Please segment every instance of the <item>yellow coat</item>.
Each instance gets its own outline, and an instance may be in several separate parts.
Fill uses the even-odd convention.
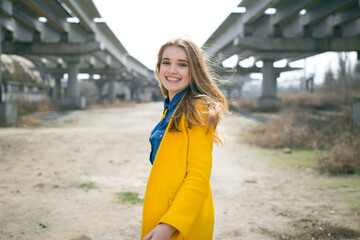
[[[179,123],[180,132],[173,132],[166,131],[160,145],[152,167],[148,181],[144,201],[141,239],[160,223],[166,223],[178,229],[170,240],[212,240],[214,221],[214,212],[213,201],[209,179],[211,173],[213,140],[214,132],[211,127],[208,132],[207,126],[193,126],[189,129],[184,114]]]

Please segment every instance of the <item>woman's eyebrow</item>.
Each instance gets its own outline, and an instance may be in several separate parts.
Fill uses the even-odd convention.
[[[179,59],[176,61],[188,62],[188,61],[183,59]],[[168,58],[162,58],[162,60],[171,60]]]

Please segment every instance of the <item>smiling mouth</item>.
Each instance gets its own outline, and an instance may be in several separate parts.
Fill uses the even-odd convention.
[[[167,80],[171,82],[177,82],[181,80],[181,78],[173,77],[165,77],[166,79]]]

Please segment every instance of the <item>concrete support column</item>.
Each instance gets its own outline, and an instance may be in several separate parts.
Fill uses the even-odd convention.
[[[80,95],[78,79],[79,67],[79,65],[81,61],[81,56],[71,55],[66,55],[68,56],[63,56],[63,58],[66,62],[68,67],[68,79],[67,92],[67,96],[65,99],[61,99],[60,102],[60,107],[63,109],[84,109],[86,106],[86,101],[85,97],[81,97]]]
[[[136,101],[137,103],[141,102],[139,92],[140,86],[141,88],[141,83],[135,79],[134,79],[130,81],[130,85],[129,85],[131,93],[131,100]]]
[[[110,103],[114,103],[115,99],[115,82],[114,80],[110,80],[108,83],[108,99]]]
[[[2,102],[2,73],[1,69],[2,65],[1,59],[2,49],[2,37],[1,22],[1,18],[0,21],[0,105]]]
[[[120,82],[122,90],[123,96],[123,100],[128,101],[132,100],[132,91],[130,82],[124,79],[120,79]]]
[[[139,95],[139,87],[135,86],[132,86],[130,87],[131,91],[131,100],[138,102],[140,102]]]
[[[275,98],[277,93],[277,84],[276,80],[277,76],[276,76],[274,67],[273,66],[273,61],[269,60],[263,60],[262,75],[263,75],[262,86],[262,97],[267,98]]]
[[[55,98],[57,99],[61,99],[62,97],[61,80],[61,76],[57,77],[55,79]]]
[[[52,74],[52,76],[55,80],[55,84],[53,92],[53,98],[54,100],[58,100],[62,98],[61,80],[63,76],[63,74]]]
[[[96,82],[95,83],[97,87],[99,99],[99,102],[102,103],[103,101],[103,88],[105,84],[105,82],[99,80]]]
[[[71,98],[78,98],[79,96],[79,90],[78,77],[79,70],[78,68],[79,62],[67,62],[68,66],[68,97]]]
[[[274,60],[264,59],[263,58],[262,76],[263,74],[262,87],[262,94],[260,98],[254,100],[254,107],[257,108],[267,108],[278,107],[281,103],[281,99],[277,97],[277,79],[278,75],[275,71],[273,64]]]
[[[1,38],[2,40],[2,36],[1,21],[0,23],[0,126],[11,126],[15,124],[16,124],[18,116],[17,113],[18,110],[16,102],[12,102],[6,101],[8,102],[3,102],[2,90],[3,85],[1,67],[1,63],[2,45]]]

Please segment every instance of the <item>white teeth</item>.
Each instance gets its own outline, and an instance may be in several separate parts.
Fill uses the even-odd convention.
[[[180,79],[175,78],[167,77],[168,80],[173,81],[178,81]]]

